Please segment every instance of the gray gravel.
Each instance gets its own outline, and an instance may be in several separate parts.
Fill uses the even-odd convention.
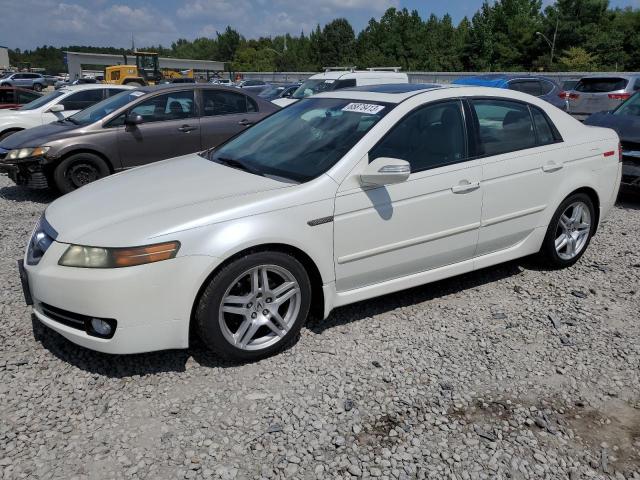
[[[51,196],[19,189],[0,176],[0,340],[0,472],[3,478],[237,478],[382,478],[521,479],[640,478],[640,242],[640,202],[620,203],[597,235],[584,258],[575,267],[562,271],[545,271],[524,260],[339,309],[325,322],[314,321],[303,330],[300,342],[282,354],[255,364],[237,365],[221,362],[197,343],[192,349],[131,356],[107,356],[79,348],[32,320],[30,309],[24,306],[14,260],[21,255],[30,230]]]

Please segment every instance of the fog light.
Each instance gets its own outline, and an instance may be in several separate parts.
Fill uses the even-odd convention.
[[[94,331],[99,335],[104,336],[109,336],[112,331],[112,326],[105,321],[101,319],[93,318],[91,321],[91,326]]]

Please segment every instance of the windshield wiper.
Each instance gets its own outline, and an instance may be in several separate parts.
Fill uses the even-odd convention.
[[[256,169],[251,167],[243,161],[236,159],[218,157],[215,161],[229,167],[239,169],[256,175],[263,176],[263,173]]]

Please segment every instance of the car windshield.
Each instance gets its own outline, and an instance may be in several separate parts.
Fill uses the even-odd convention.
[[[107,99],[97,103],[69,117],[68,120],[79,125],[86,125],[98,121],[118,109],[139,98],[145,94],[145,92],[137,90],[126,90],[115,95]]]
[[[33,110],[43,106],[66,93],[67,92],[59,90],[38,98],[20,107],[18,110],[22,111],[27,110]]]
[[[309,98],[296,103],[273,114],[220,147],[203,154],[206,158],[231,167],[243,169],[256,174],[297,182],[304,182],[314,179],[328,170],[346,154],[374,125],[392,109],[392,105],[376,102],[362,102],[343,99]]]
[[[640,116],[640,91],[639,91],[618,107],[613,113],[615,115],[621,115]]]
[[[628,83],[627,79],[614,77],[612,78],[585,78],[580,80],[575,87],[575,91],[587,93],[605,93],[625,89]]]
[[[314,80],[308,80],[302,83],[302,84],[293,94],[291,98],[300,99],[322,92],[333,90],[335,84],[335,80],[329,79],[319,79]]]

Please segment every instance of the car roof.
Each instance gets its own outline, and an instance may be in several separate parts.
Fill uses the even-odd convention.
[[[442,87],[442,85],[438,84],[417,83],[413,84],[409,83],[400,83],[398,84],[377,84],[346,88],[343,90],[356,91],[371,92],[395,94],[401,94],[413,92],[420,90],[428,90]]]
[[[436,90],[460,88],[452,85],[420,84],[379,84],[373,85],[347,88],[320,93],[313,96],[313,98],[337,98],[359,100],[366,100],[397,104],[409,98],[418,94]]]
[[[106,88],[110,89],[114,88],[121,89],[132,89],[136,87],[125,85],[120,85],[100,83],[92,83],[88,84],[68,85],[63,86],[58,90],[67,92],[68,91],[86,90],[95,89],[102,89]]]
[[[507,83],[512,80],[539,80],[541,79],[555,84],[555,81],[548,77],[540,75],[535,75],[525,74],[521,75],[513,74],[487,74],[483,75],[466,76],[455,79],[452,83],[456,85],[470,85],[491,87],[498,88],[502,88],[506,87]]]
[[[433,87],[429,84],[422,84],[423,88],[419,88],[401,93],[382,93],[374,90],[376,86],[371,86],[368,91],[361,88],[346,88],[317,94],[308,98],[331,98],[366,102],[370,101],[394,104],[399,104],[406,100],[421,95],[431,97],[435,100],[464,97],[488,97],[510,99],[521,101],[545,108],[553,105],[541,99],[510,89],[499,89],[481,86],[454,85],[450,84]]]

